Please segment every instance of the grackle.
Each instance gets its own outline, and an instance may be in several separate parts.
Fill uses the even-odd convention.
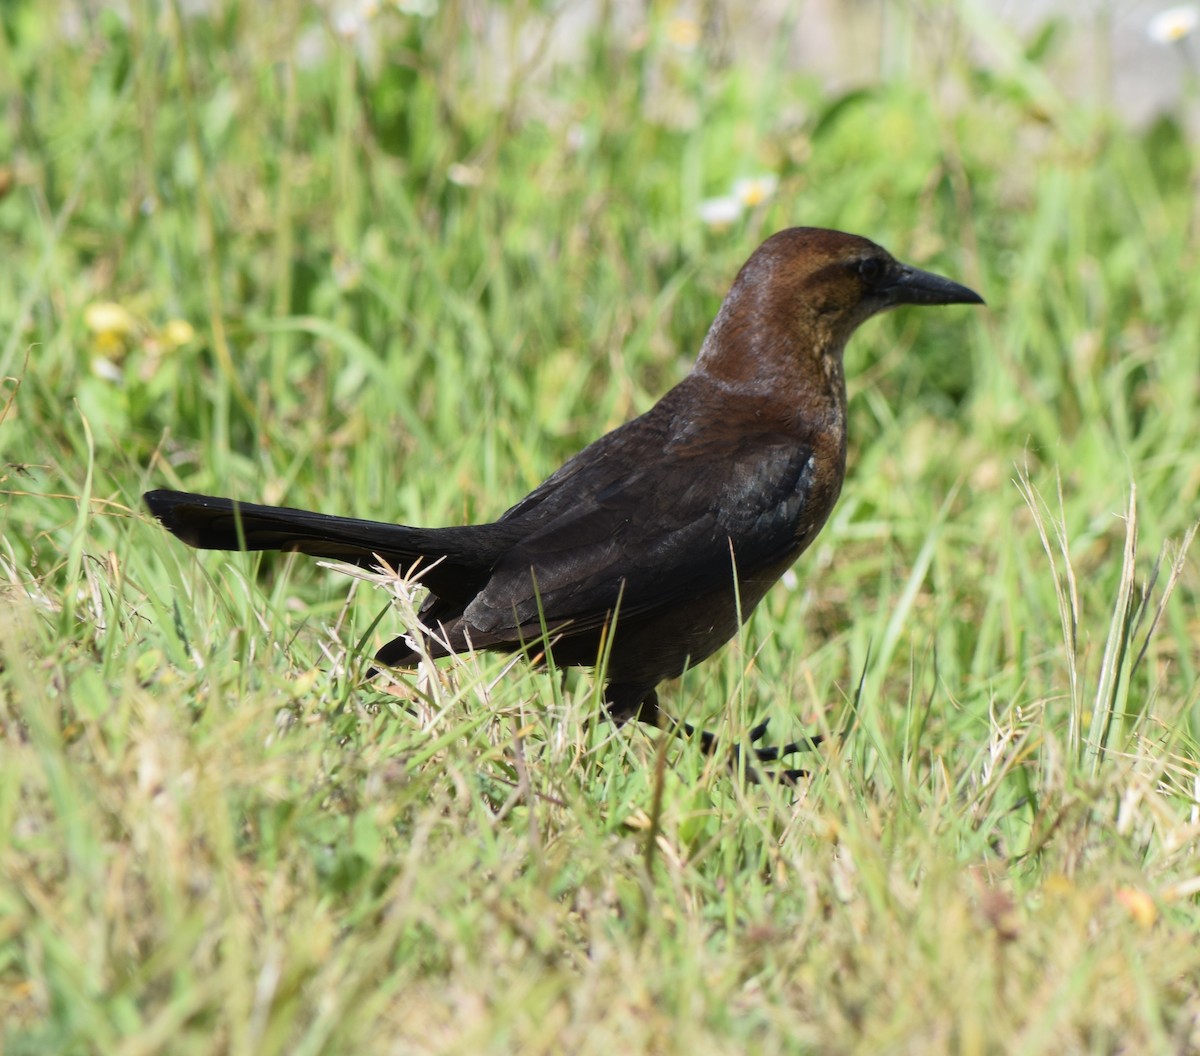
[[[690,373],[649,410],[589,445],[493,523],[429,529],[382,523],[165,490],[145,494],[150,511],[174,534],[193,547],[223,550],[282,550],[417,573],[429,593],[420,611],[422,625],[435,631],[424,643],[434,658],[469,649],[516,651],[550,640],[555,664],[593,666],[607,649],[605,707],[612,720],[662,724],[655,687],[703,660],[731,638],[768,590],[818,535],[842,490],[846,459],[846,397],[842,350],[856,328],[874,314],[901,305],[983,304],[980,295],[953,281],[900,263],[881,247],[861,237],[825,229],[793,228],[769,237],[744,264],[715,318]],[[379,649],[377,662],[393,667],[413,667],[420,655],[409,639],[400,636]],[[775,759],[777,749],[757,748],[758,758]]]

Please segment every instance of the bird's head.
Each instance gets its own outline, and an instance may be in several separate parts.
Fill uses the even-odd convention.
[[[741,269],[703,346],[697,367],[710,374],[770,387],[805,376],[810,368],[821,367],[826,376],[835,367],[840,378],[840,360],[846,341],[859,325],[877,313],[903,305],[983,304],[983,299],[970,289],[948,279],[899,262],[883,248],[862,237],[826,229],[793,227],[766,239]]]

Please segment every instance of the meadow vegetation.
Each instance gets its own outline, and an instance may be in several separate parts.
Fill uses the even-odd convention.
[[[6,1053],[675,1052],[1170,1053],[1200,1050],[1200,576],[1190,534],[1200,511],[1200,168],[1191,97],[1143,128],[1059,90],[1049,72],[1066,27],[1018,40],[970,4],[897,4],[883,74],[849,91],[820,82],[790,61],[787,25],[730,48],[721,27],[660,5],[605,5],[550,58],[538,43],[561,20],[544,5],[460,0],[337,11],[303,0],[283,3],[11,0],[0,7],[0,922],[0,1047]],[[848,349],[852,444],[843,500],[821,537],[727,649],[662,692],[666,709],[734,737],[767,716],[777,736],[829,733],[798,788],[745,786],[693,746],[598,721],[597,683],[491,657],[465,657],[388,686],[363,680],[371,652],[411,616],[412,592],[292,558],[201,554],[180,546],[143,513],[140,492],[167,486],[422,525],[492,519],[587,441],[641,411],[684,374],[735,271],[764,236],[795,223],[844,228],[981,291],[989,308],[901,311],[866,325]],[[705,222],[704,202],[766,175],[726,223]]]

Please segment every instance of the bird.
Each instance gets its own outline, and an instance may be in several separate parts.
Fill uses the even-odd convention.
[[[378,649],[375,664],[393,668],[414,668],[423,651],[433,659],[471,650],[550,652],[555,667],[599,667],[605,679],[602,710],[619,725],[630,720],[696,733],[688,724],[673,723],[660,712],[657,687],[705,660],[733,637],[772,586],[819,535],[841,493],[847,467],[847,396],[842,354],[852,333],[871,316],[903,305],[983,305],[983,298],[964,285],[904,263],[865,237],[822,228],[793,227],[771,235],[755,250],[737,274],[686,376],[650,409],[589,444],[493,522],[426,529],[169,490],[146,492],[148,510],[176,537],[195,548],[231,551],[290,551],[418,576],[428,593],[418,613],[420,623]],[[794,742],[781,749],[755,747],[756,758],[769,760],[803,747]],[[713,750],[714,735],[701,733],[704,750]],[[761,740],[765,723],[751,730],[751,742]]]

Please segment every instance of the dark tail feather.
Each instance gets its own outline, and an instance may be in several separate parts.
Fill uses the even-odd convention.
[[[440,575],[432,571],[427,583],[437,591],[436,579],[446,578],[450,572],[460,583],[465,573],[487,570],[495,560],[492,524],[456,528],[426,529],[322,514],[293,508],[265,506],[211,496],[157,489],[143,496],[152,514],[179,539],[196,548],[235,551],[281,550],[346,561],[368,567],[378,564],[375,554],[392,566],[404,572],[419,561],[422,568],[441,558],[445,560]]]

